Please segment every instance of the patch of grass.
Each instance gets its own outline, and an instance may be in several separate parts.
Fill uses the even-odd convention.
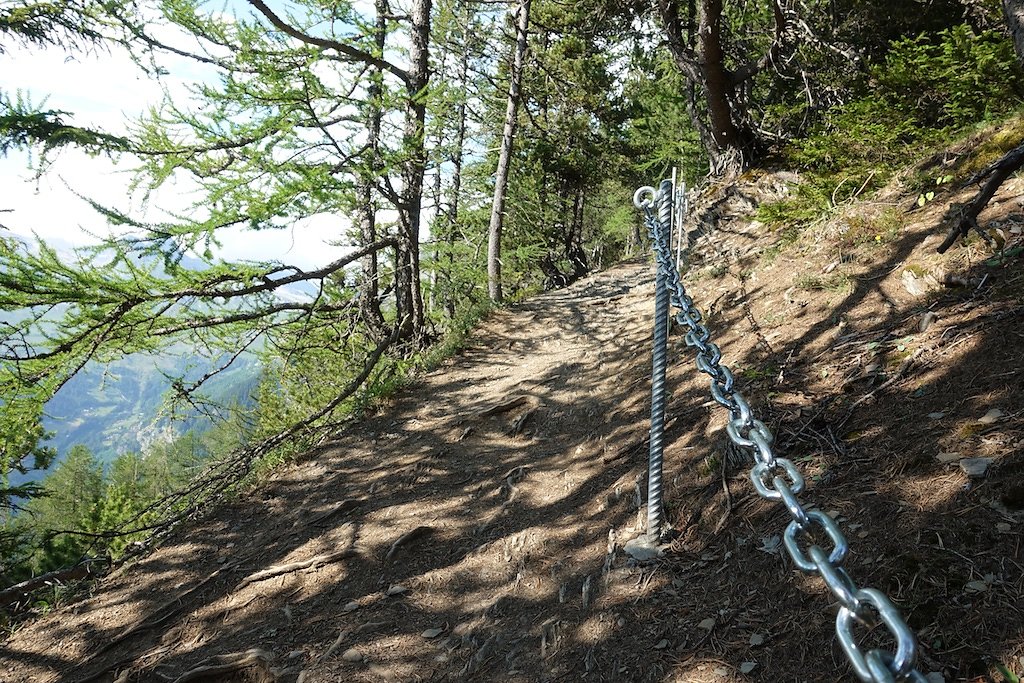
[[[728,271],[728,265],[724,264],[715,264],[708,269],[708,275],[712,278],[717,279],[723,277]]]
[[[821,291],[840,292],[852,289],[853,284],[853,280],[848,274],[835,272],[827,276],[823,277],[815,275],[803,275],[798,278],[795,283],[798,288],[807,291]]]
[[[916,277],[919,278],[923,278],[928,275],[928,271],[923,267],[917,264],[908,264],[910,263],[904,265],[904,270],[908,271]]]
[[[739,373],[743,379],[753,382],[773,378],[778,375],[778,368],[772,365],[768,365],[763,367],[742,369]]]
[[[794,244],[798,240],[801,230],[795,226],[789,226],[781,232],[780,239],[760,253],[761,261],[766,265],[773,263],[786,248]]]
[[[717,453],[704,458],[701,462],[698,468],[699,475],[707,477],[715,474],[720,468],[720,463]]]
[[[797,233],[821,218],[833,208],[830,191],[820,178],[812,177],[798,186],[791,196],[775,202],[764,202],[759,206],[754,218],[763,223],[772,231],[795,229]]]
[[[493,305],[488,299],[474,304],[458,312],[440,341],[430,347],[416,362],[417,368],[427,371],[435,369],[445,360],[453,356],[463,349],[472,330],[493,311]]]
[[[969,158],[962,163],[959,170],[964,180],[995,162],[1007,152],[1023,143],[1024,143],[1024,116],[1019,116],[1007,122],[999,131],[988,137],[975,147]]]
[[[899,238],[905,226],[905,220],[903,212],[894,207],[890,207],[875,215],[854,214],[847,218],[847,228],[841,239],[841,247],[850,248],[872,244],[888,244]]]
[[[957,436],[961,439],[968,439],[983,431],[986,427],[985,425],[974,423],[964,425],[957,430]]]

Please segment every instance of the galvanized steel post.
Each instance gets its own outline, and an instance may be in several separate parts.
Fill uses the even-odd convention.
[[[665,383],[667,360],[670,294],[668,269],[661,259],[656,259],[657,264],[655,294],[655,315],[653,336],[651,421],[650,425],[647,518],[647,533],[650,540],[656,542],[661,538],[664,524],[663,489],[663,438],[666,410],[666,392]],[[668,250],[670,237],[665,229],[671,224],[674,188],[671,180],[662,180],[655,200],[662,229],[655,238]]]

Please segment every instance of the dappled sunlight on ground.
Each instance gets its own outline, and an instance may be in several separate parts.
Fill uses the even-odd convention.
[[[642,531],[647,444],[653,274],[648,263],[629,263],[497,313],[475,333],[464,353],[424,376],[320,450],[165,542],[153,555],[98,582],[94,597],[43,616],[0,645],[0,661],[14,682],[172,680],[208,657],[257,648],[271,655],[281,681],[493,680],[530,682],[564,680],[723,683],[853,680],[834,635],[836,605],[820,579],[794,570],[779,540],[789,518],[780,506],[758,498],[723,433],[724,419],[677,328],[670,339],[669,405],[666,438],[666,505],[677,538],[663,559],[645,566],[623,556],[622,545]],[[921,671],[942,673],[948,681],[983,682],[996,661],[1024,673],[1024,562],[1021,545],[1024,514],[1023,277],[1019,260],[990,269],[975,244],[939,263],[930,257],[937,208],[927,207],[882,242],[842,243],[844,214],[779,249],[780,236],[727,211],[728,197],[714,229],[700,236],[686,280],[745,396],[776,436],[776,452],[795,461],[808,481],[801,499],[834,517],[852,544],[845,565],[858,585],[876,587],[892,597],[921,638]],[[970,285],[909,292],[907,266],[945,269]],[[987,458],[983,475],[967,475],[961,459]],[[885,645],[878,631],[860,637]]]

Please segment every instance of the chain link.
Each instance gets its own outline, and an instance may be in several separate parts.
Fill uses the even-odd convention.
[[[672,307],[678,309],[675,320],[687,328],[685,339],[688,346],[696,347],[696,367],[710,377],[710,392],[715,401],[727,409],[731,416],[725,428],[729,439],[738,446],[753,451],[755,463],[749,474],[757,493],[768,500],[780,500],[792,518],[784,533],[784,545],[793,562],[802,572],[819,574],[841,607],[836,622],[836,635],[857,677],[867,683],[926,683],[927,679],[914,667],[917,645],[915,636],[889,598],[874,588],[858,588],[842,566],[850,545],[836,522],[824,512],[806,509],[796,496],[804,490],[804,479],[794,464],[787,459],[776,456],[772,448],[773,435],[764,423],[755,417],[748,403],[736,388],[733,374],[721,361],[722,355],[693,300],[686,292],[671,254],[665,227],[655,212],[673,199],[670,193],[658,192],[650,187],[641,187],[634,195],[634,205],[643,211],[645,223],[653,242],[659,276],[667,279]],[[881,622],[896,641],[895,654],[875,648],[864,653],[853,631],[855,622],[871,627]],[[812,541],[816,526],[833,546],[829,552]],[[810,539],[811,545],[804,550],[800,544],[802,539]]]

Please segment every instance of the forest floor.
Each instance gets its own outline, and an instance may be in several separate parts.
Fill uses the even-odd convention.
[[[643,530],[635,492],[645,487],[654,268],[638,259],[493,314],[475,331],[463,353],[427,374],[316,452],[276,472],[262,487],[221,506],[143,559],[96,582],[89,597],[28,622],[0,646],[0,679],[9,683],[61,681],[556,681],[817,682],[855,679],[834,637],[836,605],[819,579],[797,572],[779,544],[787,513],[755,495],[745,469],[728,465],[724,411],[714,403],[678,328],[671,336],[665,499],[677,537],[664,558],[643,565],[624,555],[622,545]],[[858,585],[877,587],[895,600],[920,638],[919,668],[935,681],[1003,681],[998,669],[1024,674],[1024,270],[1021,257],[992,261],[992,251],[977,238],[938,257],[943,202],[968,198],[970,188],[919,209],[898,187],[862,204],[845,205],[792,242],[751,219],[756,203],[791,190],[798,177],[776,173],[721,191],[701,205],[702,224],[714,227],[696,237],[687,283],[743,393],[776,436],[777,451],[798,463],[808,480],[804,500],[833,516],[852,542],[847,568]],[[984,226],[1000,226],[1010,246],[1021,241],[1023,181],[1009,182],[982,218]],[[960,464],[965,457],[987,457],[985,473],[970,478]]]

